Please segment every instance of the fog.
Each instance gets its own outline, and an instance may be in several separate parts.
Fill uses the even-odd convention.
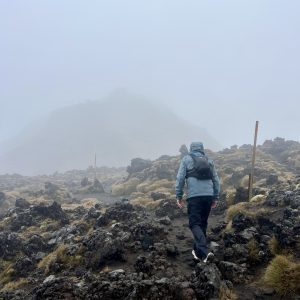
[[[117,89],[122,88],[145,97],[149,100],[166,106],[180,117],[207,130],[222,147],[252,142],[255,121],[260,120],[259,142],[279,136],[299,141],[300,120],[299,115],[300,36],[299,1],[259,1],[174,1],[65,1],[29,1],[2,1],[0,12],[0,105],[0,143],[8,140],[21,133],[26,126],[49,115],[53,110],[91,100],[101,99]]]

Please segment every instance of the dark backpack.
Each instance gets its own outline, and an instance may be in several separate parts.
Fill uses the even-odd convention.
[[[187,170],[187,173],[186,178],[193,177],[194,177],[200,180],[208,180],[213,178],[212,166],[210,164],[207,157],[205,156],[197,156],[190,154],[190,155],[193,160],[194,165],[193,169],[189,170]]]

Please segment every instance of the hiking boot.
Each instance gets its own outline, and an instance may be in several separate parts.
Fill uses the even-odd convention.
[[[192,250],[192,253],[194,260],[199,261],[200,261],[200,258],[196,255],[195,250]]]
[[[211,252],[209,252],[205,259],[202,261],[205,263],[212,261],[213,257],[214,259],[214,254]]]

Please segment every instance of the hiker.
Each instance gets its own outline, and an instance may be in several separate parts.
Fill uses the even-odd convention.
[[[219,179],[212,160],[208,159],[204,152],[203,142],[193,142],[190,146],[190,153],[183,157],[181,161],[177,176],[176,185],[176,192],[177,204],[181,210],[184,206],[183,193],[185,182],[187,182],[187,208],[189,220],[189,225],[194,237],[194,248],[192,251],[193,258],[198,261],[203,260],[205,263],[215,255],[208,250],[206,238],[207,222],[211,209],[216,207],[219,198],[220,186]]]

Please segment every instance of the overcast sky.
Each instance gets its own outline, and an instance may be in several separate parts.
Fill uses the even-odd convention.
[[[296,140],[300,140],[300,17],[300,0],[252,0],[220,1],[214,0],[200,1],[154,0],[148,1],[134,0],[92,0],[86,1],[62,0],[1,0],[0,8],[0,141],[19,133],[25,125],[36,119],[41,118],[54,109],[88,100],[100,99],[115,89],[126,88],[131,92],[141,94],[158,102],[163,102],[181,116],[205,128],[224,146],[252,142],[255,119],[261,121],[260,141],[278,136]]]

